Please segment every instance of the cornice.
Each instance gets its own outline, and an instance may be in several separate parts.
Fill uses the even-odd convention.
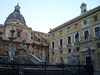
[[[89,11],[87,11],[87,12],[76,17],[71,20],[66,22],[55,28],[49,31],[51,32],[48,33],[51,33],[59,29],[71,24],[84,18],[96,12],[100,11],[100,6],[97,7]]]

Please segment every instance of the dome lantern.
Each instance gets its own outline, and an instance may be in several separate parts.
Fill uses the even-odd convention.
[[[15,6],[15,11],[21,12],[20,11],[20,7],[17,3],[17,6]]]

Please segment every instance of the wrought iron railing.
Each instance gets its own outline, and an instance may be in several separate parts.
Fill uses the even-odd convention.
[[[63,65],[65,64],[59,65],[50,65],[44,64],[40,65],[30,64],[21,64],[7,63],[0,63],[0,75],[93,75],[92,70],[93,72],[92,67],[84,65]]]

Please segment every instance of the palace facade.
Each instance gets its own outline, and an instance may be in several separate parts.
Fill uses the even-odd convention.
[[[82,3],[80,7],[81,9],[81,15],[78,16],[67,22],[66,22],[59,26],[55,28],[50,30],[49,35],[49,63],[54,64],[59,64],[63,63],[66,64],[70,64],[68,63],[69,61],[69,56],[71,56],[71,54],[72,50],[75,50],[76,58],[76,63],[81,62],[79,63],[85,65],[90,63],[89,62],[90,59],[93,64],[93,66],[95,70],[100,70],[100,6],[97,7],[93,9],[88,11],[86,7],[86,4],[84,3]],[[89,50],[90,52],[87,51]]]
[[[19,5],[15,6],[15,8],[14,12],[11,13],[11,15],[10,13],[6,20],[4,24],[0,24],[0,58],[2,58],[2,56],[7,56],[7,53],[4,51],[8,50],[10,41],[8,38],[11,36],[11,32],[9,31],[12,29],[12,25],[15,31],[14,36],[15,37],[17,38],[14,40],[14,46],[16,46],[16,54],[17,56],[19,44],[25,39],[26,40],[27,48],[28,48],[26,54],[28,58],[29,56],[29,52],[30,54],[29,47],[31,45],[33,49],[32,54],[33,54],[40,59],[44,61],[48,61],[48,34],[46,33],[41,32],[32,30],[32,28],[28,27],[26,24],[26,22],[23,16],[20,12],[20,6]]]

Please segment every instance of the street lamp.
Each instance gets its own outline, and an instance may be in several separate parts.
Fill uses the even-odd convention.
[[[93,75],[93,65],[91,59],[90,52],[91,54],[91,49],[89,47],[87,50],[88,53],[90,58],[88,68],[89,66],[89,75]]]

